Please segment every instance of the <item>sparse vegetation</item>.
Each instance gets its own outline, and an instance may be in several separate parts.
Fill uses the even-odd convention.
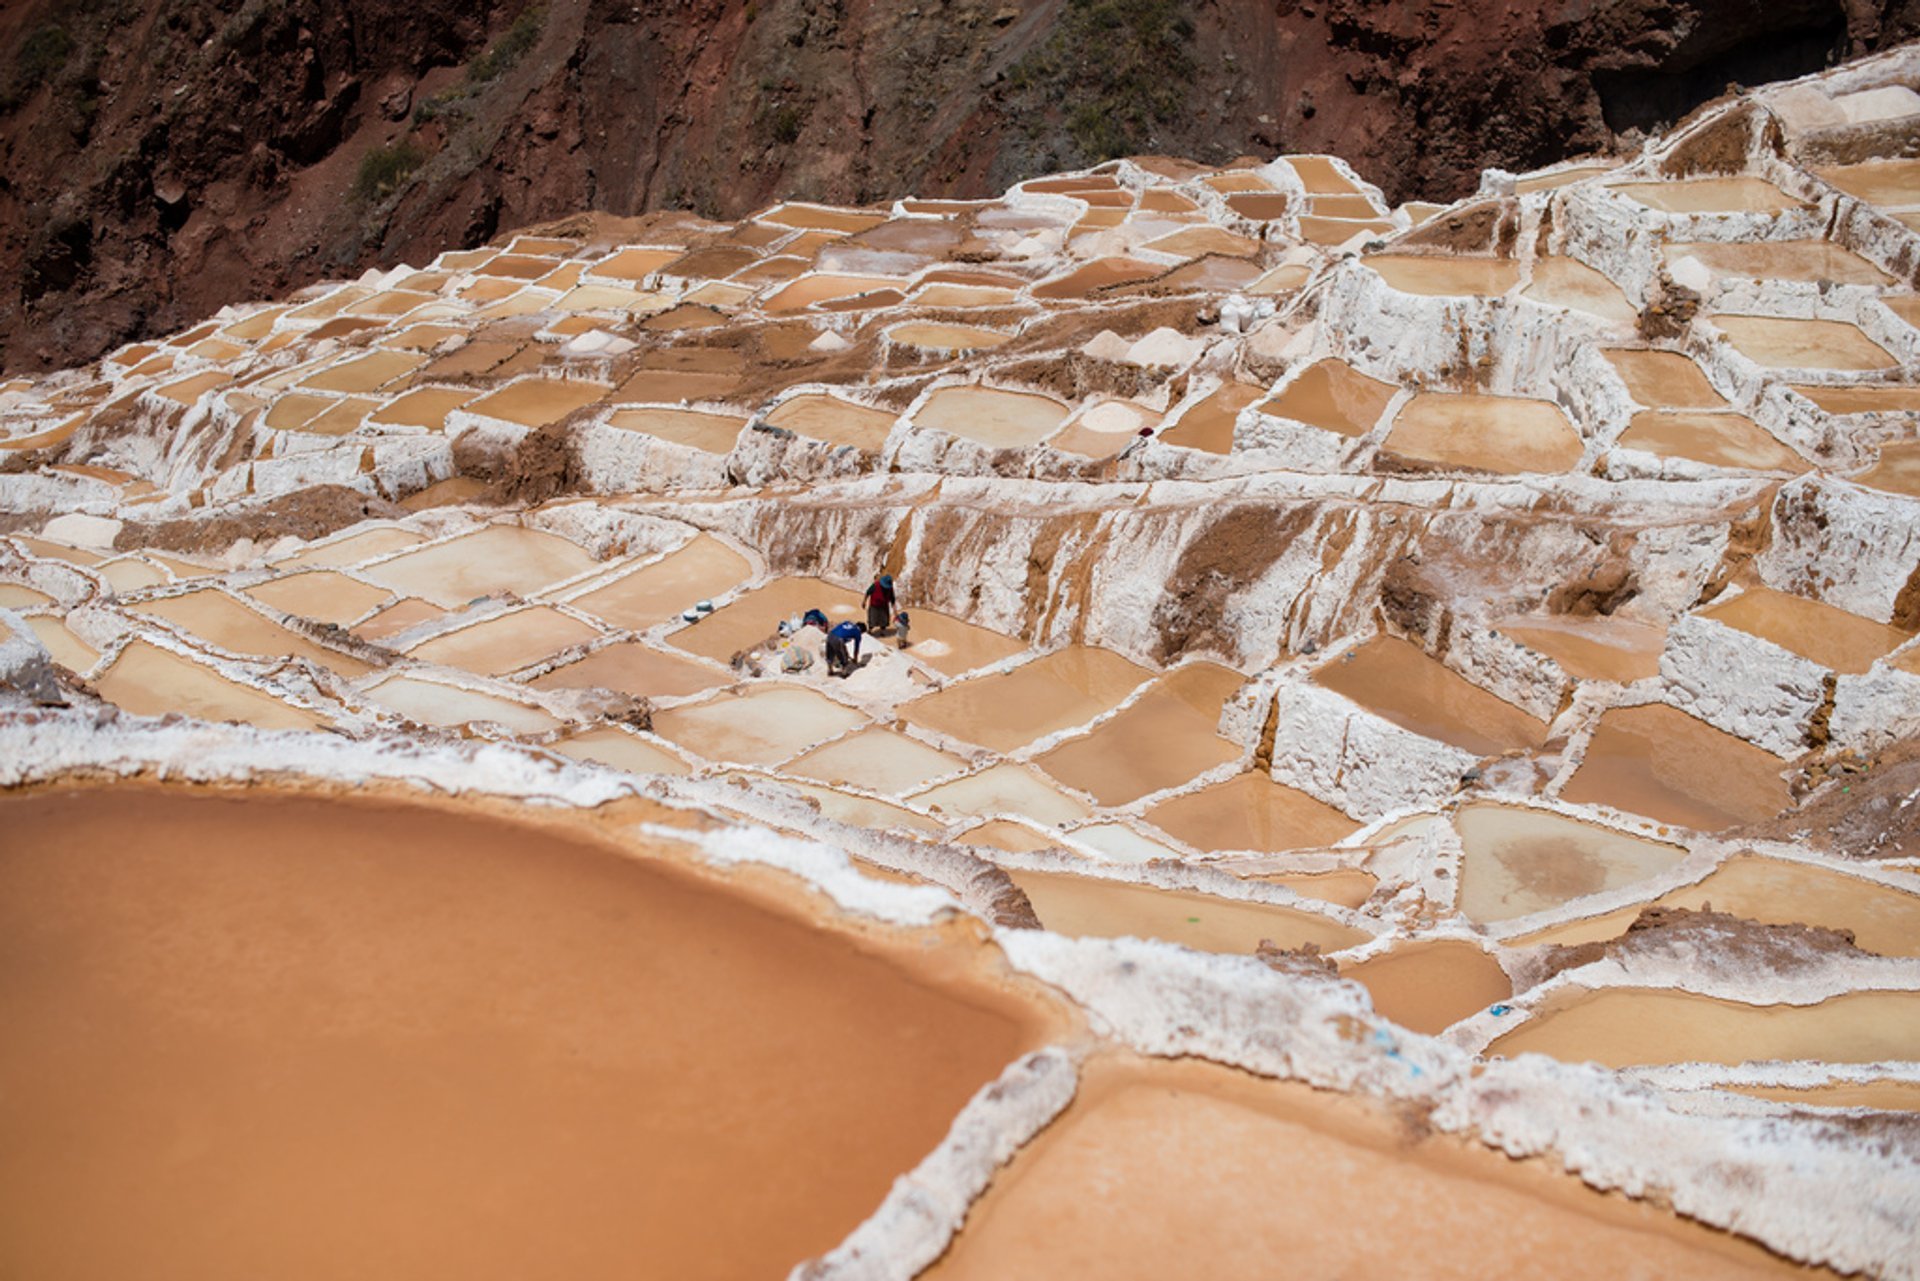
[[[776,145],[789,146],[798,141],[804,121],[804,112],[795,104],[783,104],[771,113],[768,125],[769,132]]]
[[[1082,161],[1095,162],[1150,149],[1156,126],[1174,122],[1197,65],[1190,50],[1195,29],[1181,0],[1072,0],[1046,44],[1010,68],[1007,86],[1016,97],[1039,100],[1042,111],[1072,102],[1065,124]],[[1029,113],[1030,129],[1042,129],[1041,121]]]
[[[74,48],[73,39],[63,27],[52,23],[36,29],[23,41],[15,58],[10,79],[0,94],[0,110],[12,110],[27,98],[35,89],[58,73],[66,64]]]
[[[470,63],[461,82],[417,104],[413,113],[413,123],[417,125],[427,123],[445,114],[511,69],[537,44],[544,25],[547,10],[544,4],[531,6],[522,12],[504,34]]]
[[[426,159],[426,154],[411,139],[403,138],[392,144],[372,149],[362,158],[352,189],[353,197],[365,204],[383,199],[399,189]]]

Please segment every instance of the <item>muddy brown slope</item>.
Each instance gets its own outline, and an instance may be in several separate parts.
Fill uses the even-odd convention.
[[[1159,151],[1217,161],[1284,150],[1338,150],[1397,198],[1460,196],[1485,165],[1530,166],[1615,144],[1619,134],[1669,121],[1726,86],[1797,74],[1920,33],[1920,0],[1622,0],[1616,3],[1426,0],[1388,6],[1363,0],[931,0],[911,6],[870,0],[547,0],[410,0],[19,0],[0,8],[0,368],[28,371],[86,360],[129,338],[179,328],[229,302],[487,239],[500,230],[589,207],[625,213],[675,205],[735,216],[782,194],[859,202],[905,193],[983,195],[1027,176],[1128,152]]]

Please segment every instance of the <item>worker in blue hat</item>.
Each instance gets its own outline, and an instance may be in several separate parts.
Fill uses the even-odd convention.
[[[864,599],[867,615],[867,630],[878,637],[886,635],[891,625],[897,602],[893,578],[889,575],[880,575],[875,578],[866,591]]]

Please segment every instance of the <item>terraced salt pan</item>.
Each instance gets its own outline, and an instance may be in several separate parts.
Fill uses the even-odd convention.
[[[1611,189],[1649,208],[1675,214],[1770,213],[1806,208],[1805,204],[1764,179],[1744,175],[1740,176],[1656,182],[1629,182],[1610,185]]]
[[[1228,206],[1234,213],[1254,221],[1269,221],[1283,217],[1291,208],[1292,198],[1279,192],[1243,192],[1231,194],[1226,197]]]
[[[1536,260],[1531,271],[1531,281],[1521,296],[1540,302],[1581,311],[1616,325],[1632,324],[1639,314],[1622,290],[1606,275],[1571,257],[1549,256]]]
[[[1805,1274],[1760,1248],[1639,1201],[1595,1195],[1545,1162],[1517,1162],[1493,1151],[1434,1136],[1416,1139],[1385,1108],[1307,1086],[1269,1081],[1198,1060],[1140,1059],[1100,1055],[1086,1064],[1074,1102],[996,1176],[949,1251],[924,1275],[928,1280],[1092,1275],[1111,1281],[1157,1281],[1169,1277],[1382,1277],[1408,1274],[1452,1281],[1498,1276],[1551,1276],[1612,1280],[1632,1276],[1751,1278]]]
[[[1883,956],[1920,956],[1920,884],[1906,890],[1817,865],[1742,853],[1734,855],[1698,882],[1660,895],[1649,902],[1554,926],[1509,941],[1521,947],[1545,944],[1573,945],[1618,937],[1647,905],[1701,910],[1710,905],[1714,910],[1768,924],[1801,924],[1851,932],[1859,948]]]
[[[1920,1083],[1900,1080],[1882,1079],[1863,1082],[1838,1082],[1806,1088],[1773,1087],[1758,1085],[1727,1084],[1717,1088],[1758,1098],[1802,1106],[1842,1108],[1859,1108],[1888,1111],[1920,1111]]]
[[[98,571],[110,588],[117,593],[124,593],[148,587],[170,583],[171,579],[160,567],[137,557],[129,557],[107,562],[99,567]]]
[[[403,675],[387,677],[364,692],[370,701],[420,724],[449,729],[479,723],[496,724],[515,734],[537,734],[557,728],[562,722],[537,707],[474,690]]]
[[[673,248],[655,248],[635,246],[622,249],[589,267],[592,275],[637,282],[659,271],[681,255],[681,251]]]
[[[98,661],[99,653],[91,646],[82,641],[61,621],[42,615],[28,618],[26,622],[29,629],[55,662],[73,672],[85,672]]]
[[[466,405],[465,412],[506,421],[530,428],[547,426],[582,408],[605,399],[613,391],[608,385],[578,380],[527,378],[507,385]]]
[[[759,306],[769,314],[781,314],[823,304],[844,302],[889,291],[896,292],[906,284],[899,278],[820,273],[803,277],[784,286],[762,300]]]
[[[807,393],[784,400],[766,415],[768,423],[830,444],[850,446],[869,452],[879,452],[894,423],[896,416],[883,410],[860,405],[826,393]]]
[[[1358,824],[1337,810],[1297,790],[1278,783],[1263,774],[1251,771],[1161,803],[1145,813],[1147,821],[1195,849],[1207,852],[1236,851],[1273,852],[1335,844],[1358,829]]]
[[[1462,913],[1478,924],[1490,924],[1557,908],[1579,898],[1624,887],[1670,871],[1687,853],[1682,847],[1643,839],[1548,811],[1489,803],[1476,803],[1462,807],[1453,818],[1463,848],[1458,905]]]
[[[1367,256],[1363,261],[1391,287],[1404,293],[1426,296],[1498,296],[1507,293],[1520,281],[1519,264],[1507,259],[1389,254]]]
[[[369,421],[378,424],[396,424],[417,426],[437,431],[442,429],[449,413],[473,400],[479,393],[473,389],[449,388],[418,388],[393,399],[369,414]]]
[[[1854,478],[1857,483],[1888,492],[1920,497],[1920,445],[1912,442],[1883,445],[1878,460],[1874,466]]]
[[[1758,1061],[1818,1060],[1835,1063],[1869,1063],[1920,1058],[1920,992],[1860,991],[1844,993],[1812,1005],[1754,1005],[1685,992],[1643,988],[1610,988],[1592,991],[1575,988],[1551,999],[1525,1023],[1493,1041],[1488,1054],[1541,1053],[1570,1062],[1593,1061],[1612,1068],[1686,1062],[1735,1064]]]
[[[282,570],[311,567],[324,568],[341,568],[356,565],[369,559],[416,545],[426,540],[424,536],[410,530],[391,527],[379,527],[348,534],[314,546],[276,562],[276,567]]]
[[[593,569],[598,563],[579,546],[554,535],[514,525],[490,525],[473,533],[396,556],[365,569],[365,576],[402,594],[419,597],[444,608],[454,608],[479,598],[505,592],[525,597]]]
[[[1034,298],[1049,300],[1082,299],[1098,291],[1141,282],[1161,275],[1166,268],[1159,265],[1125,257],[1110,257],[1095,260],[1061,275],[1032,286],[1029,291]]]
[[[1325,358],[1308,367],[1260,407],[1262,411],[1355,439],[1366,434],[1376,425],[1397,390],[1392,385],[1360,373],[1338,358]]]
[[[910,618],[911,657],[948,677],[957,677],[987,666],[1003,662],[1025,652],[1026,645],[1018,639],[932,610],[912,608],[907,610]]]
[[[1160,422],[1161,416],[1157,411],[1136,402],[1113,399],[1090,404],[1047,442],[1051,448],[1092,458],[1110,458],[1136,442],[1142,431],[1149,431]]]
[[[369,585],[332,570],[314,570],[284,576],[246,589],[246,594],[276,609],[320,622],[341,625],[363,617],[392,598],[386,589]]]
[[[366,663],[316,644],[258,614],[216,589],[204,588],[178,596],[128,606],[132,612],[169,622],[179,629],[232,653],[264,659],[299,657],[348,677],[357,676],[371,670]]]
[[[501,675],[527,667],[560,651],[598,639],[601,633],[589,625],[549,606],[539,605],[490,618],[443,634],[414,647],[409,654],[415,659],[459,668],[485,675]]]
[[[866,617],[859,594],[812,578],[781,578],[754,589],[690,626],[674,632],[668,641],[677,648],[725,663],[737,652],[753,649],[775,635],[781,621],[799,619],[808,609],[819,608],[833,621]],[[591,609],[582,597],[580,607]]]
[[[1134,937],[1159,939],[1203,951],[1251,954],[1264,940],[1292,950],[1309,944],[1330,952],[1366,941],[1366,934],[1318,914],[1275,904],[1258,903],[1152,885],[1009,866],[1005,871],[1027,896],[1045,929],[1076,937]]]
[[[1556,189],[1610,172],[1612,166],[1604,165],[1578,166],[1547,173],[1538,173],[1517,178],[1514,184],[1516,194],[1524,195]]]
[[[1725,407],[1726,400],[1717,393],[1693,360],[1673,352],[1612,349],[1601,353],[1626,383],[1629,393],[1638,403],[1652,408],[1717,409]]]
[[[1193,663],[1166,674],[1124,710],[1095,728],[1089,735],[1068,741],[1037,758],[1037,763],[1052,777],[1092,795],[1100,805],[1118,806],[1190,780],[1241,755],[1241,747],[1218,734],[1222,705],[1246,682],[1236,671],[1208,663]]]
[[[28,587],[10,583],[0,583],[0,608],[22,609],[52,604],[55,599],[51,596]]]
[[[954,843],[1018,853],[1031,852],[1059,847],[1065,843],[1049,835],[1041,834],[1022,824],[1006,820],[993,820],[969,829],[953,839]]]
[[[783,772],[818,781],[900,796],[920,788],[932,780],[967,769],[967,761],[892,730],[874,726],[806,753],[783,765]]]
[[[912,296],[912,301],[921,308],[962,309],[1005,306],[1014,302],[1018,296],[1014,290],[1005,288],[956,284],[932,284],[923,287]]]
[[[1561,473],[1578,463],[1583,451],[1581,439],[1557,404],[1542,400],[1489,395],[1421,392],[1402,405],[1382,448],[1406,457],[1450,467],[1462,467],[1502,474]]]
[[[641,630],[674,617],[701,600],[720,596],[746,580],[753,571],[747,559],[715,537],[702,533],[666,556],[568,597],[568,603],[622,629]]]
[[[830,787],[807,783],[783,776],[777,780],[777,786],[814,801],[823,816],[833,821],[870,829],[919,832],[937,836],[944,832],[945,825],[898,805]],[[870,863],[855,863],[859,870],[885,878],[883,871]],[[729,778],[750,778],[762,784],[770,781],[761,776],[735,773],[723,776]]]
[[[448,611],[428,602],[412,599],[402,599],[353,629],[353,634],[361,639],[380,643],[421,624],[443,618]]]
[[[1001,752],[1011,752],[1043,737],[1084,724],[1122,701],[1152,673],[1109,650],[1071,645],[1008,671],[973,677],[904,705],[899,714],[913,724]]]
[[[1309,195],[1355,193],[1359,190],[1336,163],[1330,157],[1304,155],[1283,157],[1284,163],[1294,171]]]
[[[1060,791],[1027,766],[1002,763],[967,777],[922,791],[911,798],[916,805],[950,814],[985,816],[997,814],[1016,814],[1048,828],[1086,819],[1092,811],[1082,802]]]
[[[1838,673],[1860,675],[1869,670],[1875,661],[1911,639],[1910,634],[1820,602],[1762,587],[1755,587],[1699,612],[1704,616],[1772,642]]]
[[[1813,171],[1822,179],[1850,195],[1876,206],[1896,207],[1920,204],[1920,159],[1881,159]]]
[[[320,717],[256,690],[233,682],[194,662],[142,640],[131,641],[93,683],[101,697],[126,711],[140,716],[162,716],[175,713],[212,721],[235,721],[266,729],[314,729],[324,723]]]
[[[1477,945],[1455,938],[1405,944],[1341,970],[1341,977],[1355,980],[1367,988],[1376,1012],[1402,1026],[1421,1033],[1436,1034],[1494,1004],[1511,999],[1513,985],[1495,959]]]
[[[784,761],[815,745],[844,734],[866,722],[866,716],[808,688],[795,686],[753,686],[740,693],[724,693],[702,703],[678,706],[658,713],[652,718],[655,732],[711,761],[766,766]]]
[[[718,455],[724,455],[732,449],[747,421],[740,416],[685,409],[647,407],[614,411],[607,420],[611,426],[668,441]]]
[[[1393,234],[1395,228],[1392,222],[1381,219],[1355,219],[1315,216],[1303,216],[1298,220],[1301,237],[1309,243],[1329,247],[1345,245],[1356,236],[1383,237]]]
[[[604,647],[579,660],[556,669],[530,682],[534,688],[543,690],[601,688],[649,698],[672,698],[693,695],[729,682],[728,674],[658,650],[636,640]]]
[[[1837,321],[1726,314],[1715,314],[1710,318],[1740,353],[1765,367],[1859,372],[1891,368],[1899,362],[1853,324]]]
[[[642,1240],[651,1265],[686,1279],[774,1275],[837,1244],[944,1135],[967,1099],[1046,1035],[1033,1005],[929,935],[847,931],[807,915],[765,878],[698,875],[652,848],[461,808],[258,793],[222,798],[118,787],[7,798],[0,901],[5,936],[47,964],[9,968],[0,995],[9,1032],[0,1049],[9,1140],[0,1197],[21,1220],[8,1232],[8,1257],[33,1274],[67,1267],[92,1276],[152,1275],[155,1233],[165,1237],[168,1268],[183,1276],[273,1275],[291,1280],[382,1273],[398,1258],[416,1270],[477,1279],[518,1278],[555,1263],[584,1276],[623,1271]],[[790,1179],[769,1173],[804,1168],[830,1148],[833,1167]],[[244,1215],[244,1232],[208,1205]]]
[[[942,431],[991,448],[1017,448],[1036,444],[1054,431],[1068,415],[1067,407],[1047,396],[971,385],[944,387],[933,392],[914,415],[915,426]]]
[[[1723,277],[1882,286],[1892,279],[1875,265],[1842,246],[1823,240],[1791,241],[1674,243],[1665,246],[1664,253],[1669,266],[1687,257],[1698,261],[1716,276]]]
[[[1556,661],[1568,674],[1583,680],[1601,680],[1628,683],[1657,675],[1666,634],[1662,628],[1617,617],[1584,617],[1545,615],[1520,615],[1498,624],[1497,631]]]
[[[1221,869],[1248,879],[1284,886],[1300,896],[1357,910],[1370,898],[1379,885],[1379,879],[1365,871],[1353,868],[1340,868],[1315,872],[1270,870],[1271,859],[1245,859],[1217,864]]]
[[[1545,724],[1460,676],[1406,641],[1381,635],[1313,672],[1313,682],[1336,692],[1400,727],[1480,756],[1541,746],[1546,737]]]
[[[1601,804],[1698,830],[1715,831],[1738,823],[1759,821],[1784,809],[1791,798],[1780,774],[1784,761],[1669,706],[1651,704],[1637,707],[1615,707],[1602,714],[1581,765],[1561,792],[1562,799],[1577,803]]]
[[[410,373],[426,362],[426,357],[416,353],[377,351],[338,363],[305,379],[301,386],[314,390],[356,394],[373,392],[392,383]]]
[[[1219,455],[1227,455],[1232,452],[1235,424],[1241,410],[1263,398],[1264,388],[1235,381],[1228,382],[1183,412],[1175,424],[1159,433],[1160,441]]]
[[[679,757],[631,733],[616,728],[598,728],[571,736],[552,745],[553,750],[573,759],[598,763],[639,775],[663,774],[681,776],[691,772],[689,765]]]
[[[942,352],[961,352],[991,349],[1011,341],[1013,334],[1004,331],[971,326],[915,321],[896,325],[886,331],[889,341],[901,345]]]
[[[1636,413],[1616,443],[1622,448],[1636,449],[1663,457],[1686,459],[1711,466],[1751,470],[1803,472],[1807,466],[1800,456],[1742,414],[1649,410]]]

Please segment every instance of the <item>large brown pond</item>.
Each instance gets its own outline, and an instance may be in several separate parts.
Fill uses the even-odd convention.
[[[214,794],[128,786],[43,792],[0,800],[0,1258],[0,1275],[147,1278],[775,1276],[841,1240],[940,1139],[966,1099],[1042,1036],[1032,1009],[976,967],[980,949],[907,936],[825,928],[773,898],[770,873],[727,880],[623,849],[581,823],[536,825],[472,807],[290,794]]]

